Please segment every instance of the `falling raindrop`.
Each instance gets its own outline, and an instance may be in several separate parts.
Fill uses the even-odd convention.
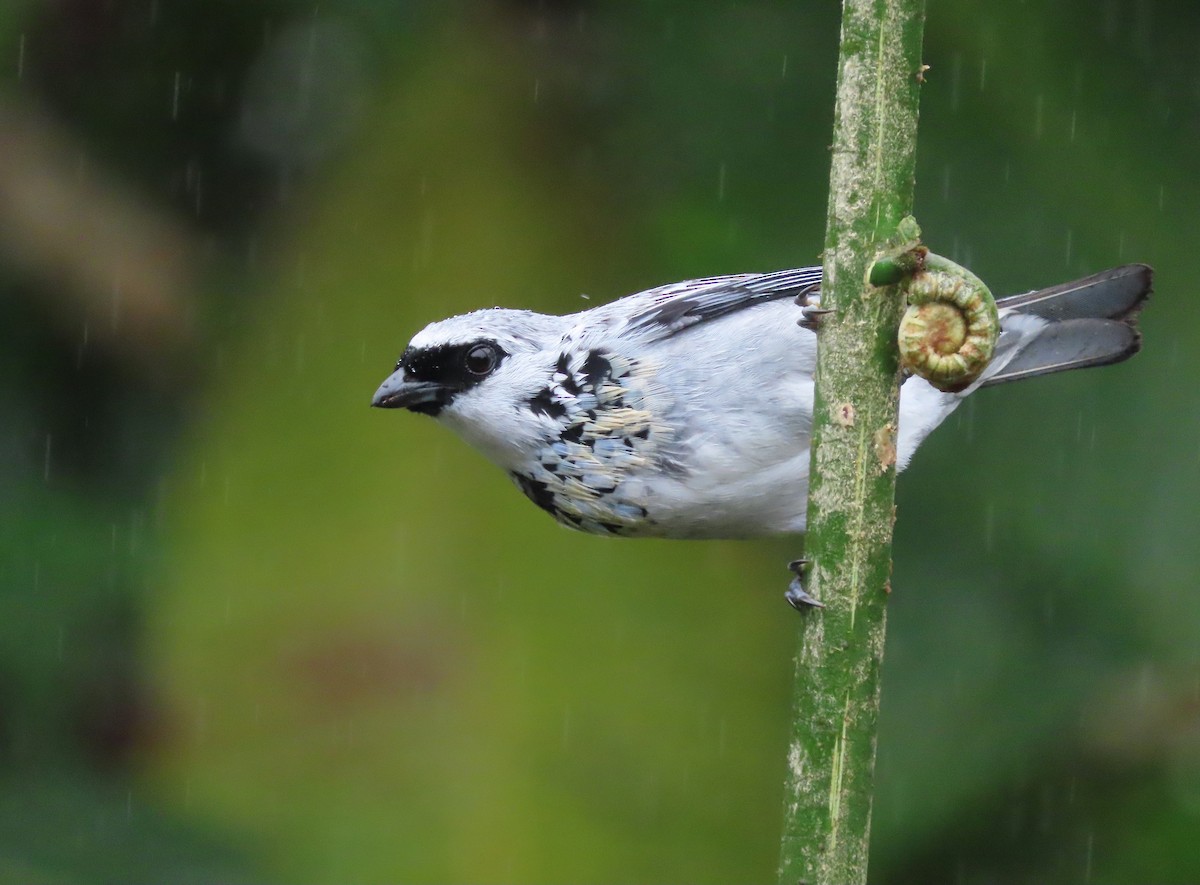
[[[1120,24],[1118,17],[1118,4],[1112,0],[1105,4],[1103,25],[1102,26],[1104,37],[1107,41],[1112,42],[1118,36]]]
[[[952,111],[956,112],[959,110],[960,92],[960,86],[962,70],[962,57],[960,53],[956,53],[952,62],[950,90],[951,95],[950,100],[950,106]]]
[[[86,351],[89,341],[90,328],[89,323],[85,320],[83,324],[80,344],[76,352],[76,357],[75,366],[77,370],[82,368]]]
[[[185,174],[188,190],[193,194],[193,211],[198,217],[202,214],[204,195],[204,184],[203,175],[198,162],[193,161],[188,163]]]
[[[175,121],[179,120],[181,82],[181,72],[177,70],[174,74],[173,81],[170,120]]]
[[[26,47],[26,36],[23,32],[19,38],[16,71],[17,80],[23,79],[25,63]]]
[[[122,287],[119,280],[114,280],[112,287],[112,294],[110,314],[110,326],[114,331],[118,329],[120,324],[122,296]]]

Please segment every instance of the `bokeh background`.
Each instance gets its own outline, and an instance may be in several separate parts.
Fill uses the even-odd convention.
[[[447,314],[498,304],[564,313],[674,279],[816,263],[823,234],[839,11],[836,2],[212,0],[5,0],[0,10],[0,874],[3,882],[766,882],[775,876],[796,619],[781,599],[796,541],[693,544],[577,537],[529,505],[502,474],[426,418],[366,408],[413,331]],[[1200,339],[1195,256],[1200,230],[1200,7],[1190,0],[929,0],[916,211],[930,242],[1008,294],[1138,259],[1158,268],[1143,353],[1130,363],[981,392],[931,439],[901,479],[871,875],[876,883],[1200,882]]]

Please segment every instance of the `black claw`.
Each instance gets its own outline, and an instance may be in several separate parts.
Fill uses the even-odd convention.
[[[815,294],[819,296],[820,288],[820,283],[813,283],[801,289],[795,299],[795,304],[800,307],[807,307],[809,304],[809,299]]]
[[[834,311],[829,308],[805,307],[802,310],[803,317],[798,322],[799,326],[814,332],[819,331],[823,318]]]

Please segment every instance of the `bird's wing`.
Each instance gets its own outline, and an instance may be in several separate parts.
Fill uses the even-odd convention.
[[[695,326],[760,303],[815,293],[821,282],[821,267],[810,267],[763,274],[744,274],[691,280],[668,285],[631,295],[579,316],[587,318],[584,324],[604,326],[607,331],[634,335],[647,342],[668,338]]]

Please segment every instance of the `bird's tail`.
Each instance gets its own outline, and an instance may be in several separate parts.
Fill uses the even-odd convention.
[[[981,385],[988,386],[1054,372],[1121,362],[1137,352],[1142,344],[1137,324],[1138,315],[1151,291],[1153,270],[1145,264],[1128,264],[1046,289],[1000,299],[997,303],[1004,331],[997,352],[998,358],[1006,348],[1004,339],[1014,332],[1014,354],[1007,360],[995,360],[999,365],[994,374],[986,374]],[[1023,322],[1022,317],[1038,318]]]

